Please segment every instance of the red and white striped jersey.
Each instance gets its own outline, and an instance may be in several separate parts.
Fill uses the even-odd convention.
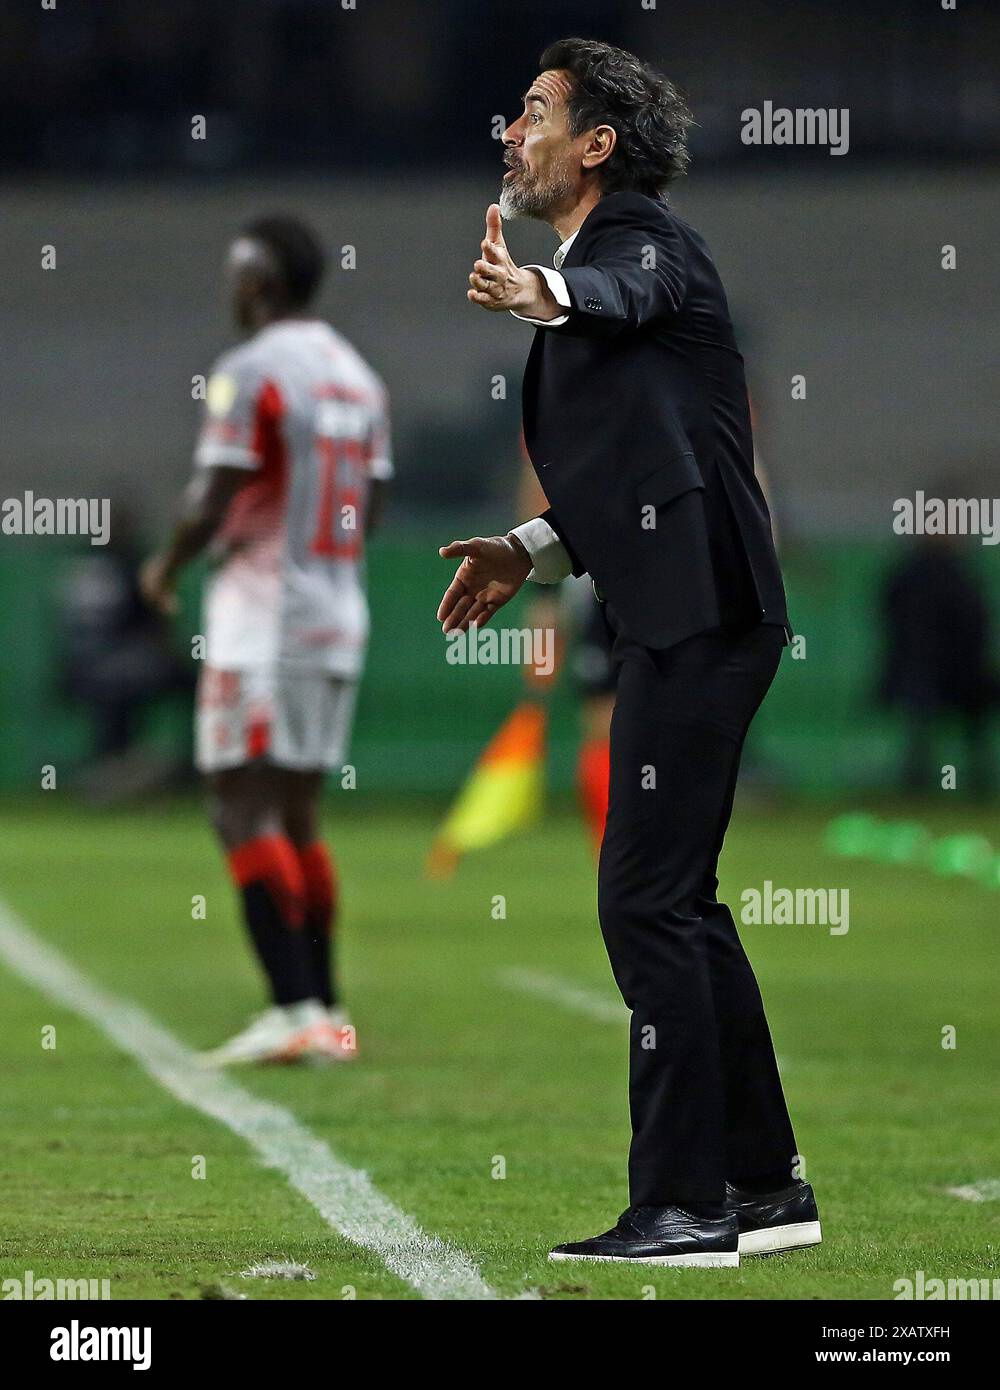
[[[236,495],[214,545],[221,562],[206,591],[206,662],[220,670],[241,670],[276,663],[350,676],[360,673],[369,625],[363,566],[365,522],[370,480],[392,477],[386,392],[381,382],[352,346],[327,324],[318,320],[285,319],[266,326],[249,341],[219,357],[208,383],[205,416],[195,455],[197,466],[251,469],[256,476]]]

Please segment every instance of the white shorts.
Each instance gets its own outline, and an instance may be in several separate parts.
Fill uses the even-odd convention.
[[[197,694],[195,764],[200,771],[207,772],[234,768],[258,761],[296,770],[317,770],[341,766],[349,744],[358,681],[315,671],[292,671],[271,667],[225,671],[205,666],[199,678]]]

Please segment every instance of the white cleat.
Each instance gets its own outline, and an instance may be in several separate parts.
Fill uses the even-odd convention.
[[[356,1031],[344,1010],[333,1008],[323,1013],[323,1018],[310,1028],[307,1054],[310,1061],[321,1063],[333,1063],[357,1060],[358,1052]]]
[[[308,1000],[288,1006],[273,1006],[254,1018],[244,1030],[216,1049],[200,1054],[200,1064],[207,1067],[258,1064],[286,1064],[300,1061],[310,1052],[313,1030],[327,1024],[327,1014],[318,1000]]]

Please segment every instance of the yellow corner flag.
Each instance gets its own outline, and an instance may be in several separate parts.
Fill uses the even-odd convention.
[[[528,699],[516,707],[486,747],[453,804],[428,855],[425,872],[432,877],[450,877],[464,852],[488,846],[536,820],[541,814],[544,792],[544,757],[546,710],[540,702]]]

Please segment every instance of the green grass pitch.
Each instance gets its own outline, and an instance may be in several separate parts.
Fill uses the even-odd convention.
[[[743,934],[763,987],[802,1153],[820,1202],[826,1238],[823,1248],[720,1271],[550,1265],[548,1246],[606,1228],[625,1204],[625,1021],[599,1021],[499,982],[511,966],[553,977],[614,1002],[616,997],[596,925],[592,858],[577,819],[560,812],[532,831],[466,861],[450,884],[426,882],[420,868],[436,822],[429,812],[382,808],[343,792],[330,800],[327,829],[344,877],[343,973],[364,1056],[352,1067],[239,1072],[240,1084],[288,1109],[424,1228],[461,1246],[500,1294],[579,1299],[688,1298],[893,1298],[893,1281],[910,1276],[980,1278],[996,1274],[1000,1202],[963,1202],[944,1189],[999,1178],[996,1074],[1000,1025],[995,1000],[999,894],[929,873],[831,858],[821,847],[828,810],[739,805],[723,863],[723,892],[774,885],[850,888],[850,932],[836,937],[820,926],[748,926]],[[48,1000],[0,966],[0,1014],[5,1022],[4,1185],[0,1277],[110,1278],[113,1298],[198,1298],[229,1288],[254,1299],[415,1298],[376,1258],[334,1235],[314,1209],[224,1126],[175,1101],[92,1026]],[[202,1048],[229,1036],[263,1000],[222,866],[199,808],[186,802],[134,812],[86,814],[46,794],[5,814],[0,847],[0,895],[34,930],[105,987],[141,1004],[189,1045]],[[239,1271],[268,1258],[304,1262],[317,1274],[313,1282],[243,1281]],[[193,894],[206,895],[207,919],[191,919]],[[56,1049],[41,1047],[42,1027],[55,1024]],[[192,1178],[192,1156],[205,1156],[206,1178]],[[945,1028],[956,1029],[956,1047],[941,1047]],[[495,917],[495,897],[505,898],[506,918]]]

